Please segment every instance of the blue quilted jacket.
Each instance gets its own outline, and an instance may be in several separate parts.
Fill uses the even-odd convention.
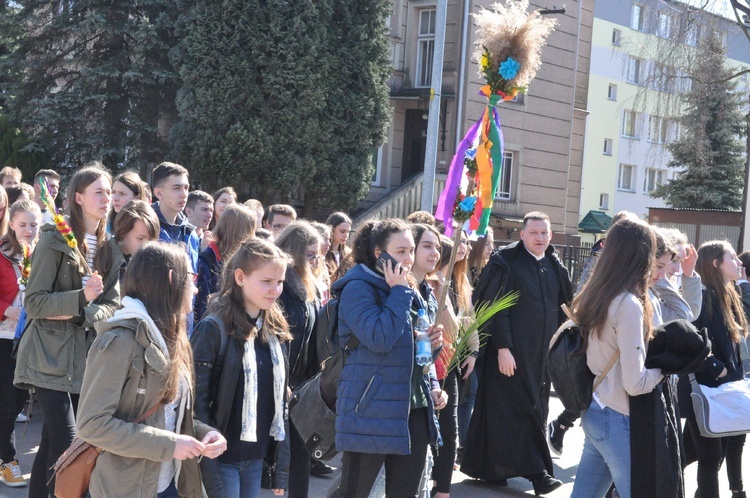
[[[415,363],[411,311],[414,300],[418,300],[422,308],[424,302],[416,292],[404,286],[389,287],[382,275],[360,264],[350,270],[332,286],[333,295],[340,295],[338,332],[344,345],[355,335],[361,342],[348,359],[342,372],[338,390],[336,429],[336,446],[339,451],[405,455],[411,453],[408,423],[410,407],[410,380]],[[430,378],[426,374],[421,385],[429,401],[428,414],[432,444],[438,444],[438,429],[430,395]]]

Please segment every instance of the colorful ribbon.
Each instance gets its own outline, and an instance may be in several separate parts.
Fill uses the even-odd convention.
[[[453,231],[454,212],[462,200],[468,196],[477,196],[477,201],[469,221],[469,228],[481,236],[485,234],[489,222],[495,196],[501,175],[503,164],[504,143],[497,105],[505,97],[490,94],[490,87],[486,84],[479,93],[488,98],[488,103],[480,120],[472,126],[460,143],[453,158],[448,174],[445,187],[440,196],[436,211],[436,217],[445,223],[445,234],[450,237]],[[476,173],[472,176],[465,164],[466,152],[472,149],[476,151],[475,159],[477,167]],[[472,191],[468,191],[471,184],[473,183]]]

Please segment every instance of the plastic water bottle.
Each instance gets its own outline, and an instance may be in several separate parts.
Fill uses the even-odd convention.
[[[416,334],[415,339],[416,361],[417,365],[424,367],[432,363],[432,348],[430,339],[428,333],[429,325],[424,308],[418,311],[418,318],[415,327]]]

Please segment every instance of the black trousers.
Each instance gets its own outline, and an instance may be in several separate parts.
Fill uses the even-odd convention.
[[[450,493],[452,476],[456,453],[458,428],[457,409],[458,405],[457,386],[457,375],[455,370],[445,378],[444,389],[448,396],[448,401],[446,407],[439,411],[438,418],[443,445],[437,451],[433,447],[434,463],[432,471],[432,479],[436,481],[436,491],[442,493]]]
[[[75,415],[78,403],[79,395],[60,391],[56,391],[37,387],[35,390],[38,398],[42,413],[43,421],[41,440],[32,468],[29,486],[29,498],[54,498],[54,479],[47,485],[48,480],[52,477],[53,473],[51,469],[62,454],[70,445],[76,436]]]
[[[573,427],[575,423],[580,417],[580,415],[569,411],[565,410],[557,417],[557,422],[569,428]]]
[[[308,494],[311,465],[311,457],[304,445],[304,441],[298,432],[291,420],[289,433],[290,441],[290,455],[289,470],[288,493],[289,498],[307,498]]]
[[[330,498],[367,498],[378,475],[383,465],[385,465],[386,477],[386,497],[391,498],[414,498],[418,496],[420,481],[425,467],[426,457],[430,436],[428,421],[428,409],[412,409],[409,418],[409,428],[411,441],[411,455],[394,455],[348,452],[343,452],[341,483],[337,491],[332,494]]]
[[[700,435],[695,416],[692,410],[687,414],[684,438],[686,442],[689,439],[696,454],[698,463],[697,478],[699,491],[701,498],[720,498],[718,474],[722,464],[722,460],[726,458],[727,472],[730,489],[734,491],[743,491],[742,472],[742,454],[746,436],[745,435],[717,438],[705,438]]]
[[[16,454],[12,441],[12,435],[15,428],[15,420],[28,398],[28,391],[16,388],[13,383],[16,360],[10,357],[14,342],[10,339],[0,339],[0,460],[7,462],[15,460]]]

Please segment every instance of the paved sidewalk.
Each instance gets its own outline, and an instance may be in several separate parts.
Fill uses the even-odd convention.
[[[518,497],[533,496],[533,489],[527,480],[520,478],[510,480],[507,487],[488,486],[480,483],[459,472],[454,472],[451,498]],[[563,486],[546,497],[552,498],[568,498],[571,493],[577,466],[582,451],[583,433],[579,426],[566,433],[563,458],[553,458],[555,466],[555,476],[565,482]],[[41,426],[41,415],[36,404],[35,408],[36,414],[28,424],[16,424],[16,445],[21,466],[26,478],[28,478],[40,438]],[[323,478],[311,477],[309,498],[324,498],[333,478]],[[695,492],[696,474],[696,465],[692,464],[685,473],[686,489],[686,498],[692,498]],[[27,488],[9,488],[0,483],[0,498],[26,498],[28,494]],[[726,477],[726,473],[723,468],[720,473],[722,496],[731,497]],[[561,403],[553,397],[550,403],[550,416],[554,418],[562,409]],[[749,456],[745,457],[743,467],[746,482],[750,481],[750,449],[747,449]],[[267,498],[274,496],[270,491],[263,490],[260,497]],[[337,467],[341,458],[335,458],[332,464]]]

